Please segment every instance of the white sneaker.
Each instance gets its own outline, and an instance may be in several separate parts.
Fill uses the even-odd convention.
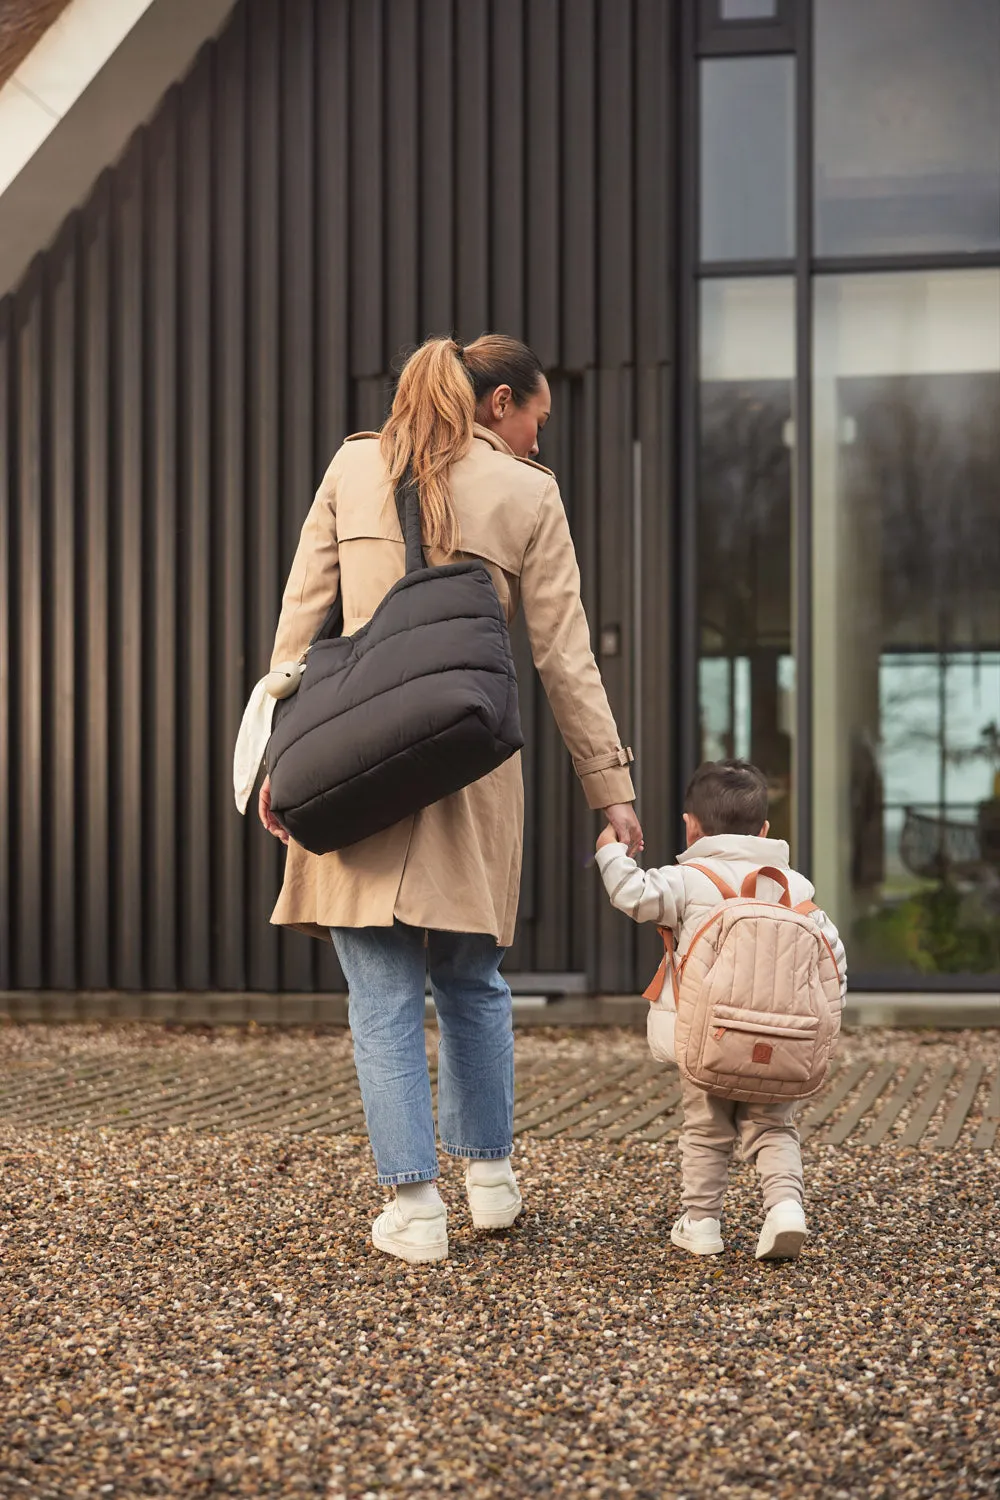
[[[522,1210],[522,1199],[509,1158],[498,1160],[475,1160],[468,1163],[465,1176],[466,1191],[474,1226],[479,1229],[499,1229],[511,1226]]]
[[[442,1261],[448,1256],[447,1211],[443,1204],[429,1205],[415,1205],[406,1212],[397,1200],[393,1200],[372,1224],[372,1241],[377,1249],[414,1264]]]
[[[764,1220],[756,1251],[756,1259],[794,1258],[798,1256],[808,1233],[804,1212],[801,1204],[796,1200],[784,1200],[769,1210]]]
[[[724,1249],[724,1243],[721,1237],[721,1225],[719,1219],[707,1218],[697,1221],[690,1220],[685,1212],[673,1225],[670,1236],[672,1243],[676,1246],[697,1255],[708,1255],[721,1253]]]

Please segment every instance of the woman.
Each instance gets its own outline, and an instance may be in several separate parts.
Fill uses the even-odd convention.
[[[320,857],[290,842],[283,888],[272,921],[333,940],[349,987],[349,1013],[358,1077],[380,1185],[395,1187],[395,1198],[372,1226],[377,1248],[415,1263],[447,1256],[447,1215],[437,1188],[438,1166],[424,1038],[425,976],[428,965],[439,1024],[438,1120],[443,1151],[467,1159],[466,1187],[476,1227],[507,1228],[521,1211],[521,1199],[511,1165],[513,1118],[513,1044],[510,991],[498,968],[513,937],[521,867],[523,800],[519,755],[491,774],[368,840]],[[535,354],[512,338],[486,335],[464,349],[451,339],[430,339],[407,360],[382,434],[363,433],[347,440],[333,459],[307,517],[285,591],[271,665],[299,658],[341,588],[347,635],[362,627],[404,571],[404,550],[392,490],[411,462],[419,484],[424,545],[429,561],[439,565],[457,553],[485,559],[509,620],[523,604],[533,656],[590,806],[601,810],[633,851],[643,847],[628,765],[590,646],[573,545],[557,486],[549,471],[532,462],[550,407],[550,390]],[[268,782],[260,791],[259,814],[268,831],[289,842],[271,812]]]

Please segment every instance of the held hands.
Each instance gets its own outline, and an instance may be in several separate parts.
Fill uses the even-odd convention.
[[[287,846],[289,840],[289,835],[274,816],[271,810],[271,801],[269,777],[266,777],[261,787],[258,804],[258,812],[260,820],[266,830]]]
[[[597,848],[600,849],[613,842],[626,844],[629,856],[633,858],[644,849],[644,842],[641,827],[632,803],[611,804],[603,810],[610,826],[604,829],[597,841]]]

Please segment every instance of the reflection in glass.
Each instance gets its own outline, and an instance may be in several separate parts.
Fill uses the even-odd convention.
[[[792,762],[794,723],[794,671],[791,629],[791,405],[794,358],[794,305],[791,279],[711,280],[701,284],[701,356],[698,519],[698,582],[700,759],[749,757],[767,774],[771,789],[771,819],[774,836],[792,840]]]
[[[700,66],[701,116],[701,259],[706,261],[757,260],[790,257],[794,249],[794,59],[788,55],[706,59]]]
[[[813,689],[816,874],[822,898],[854,944],[854,967],[940,974],[1000,972],[1000,270],[821,278],[816,285],[814,420],[814,640]]]
[[[1000,4],[991,0],[815,0],[815,233],[817,254],[829,256],[870,253],[980,250],[1000,247]]]

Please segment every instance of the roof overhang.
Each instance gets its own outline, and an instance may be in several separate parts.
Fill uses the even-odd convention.
[[[18,284],[34,256],[51,242],[69,213],[84,202],[101,171],[119,158],[133,132],[153,114],[165,91],[186,73],[202,43],[216,34],[233,8],[233,0],[71,0],[0,88],[0,297]]]

